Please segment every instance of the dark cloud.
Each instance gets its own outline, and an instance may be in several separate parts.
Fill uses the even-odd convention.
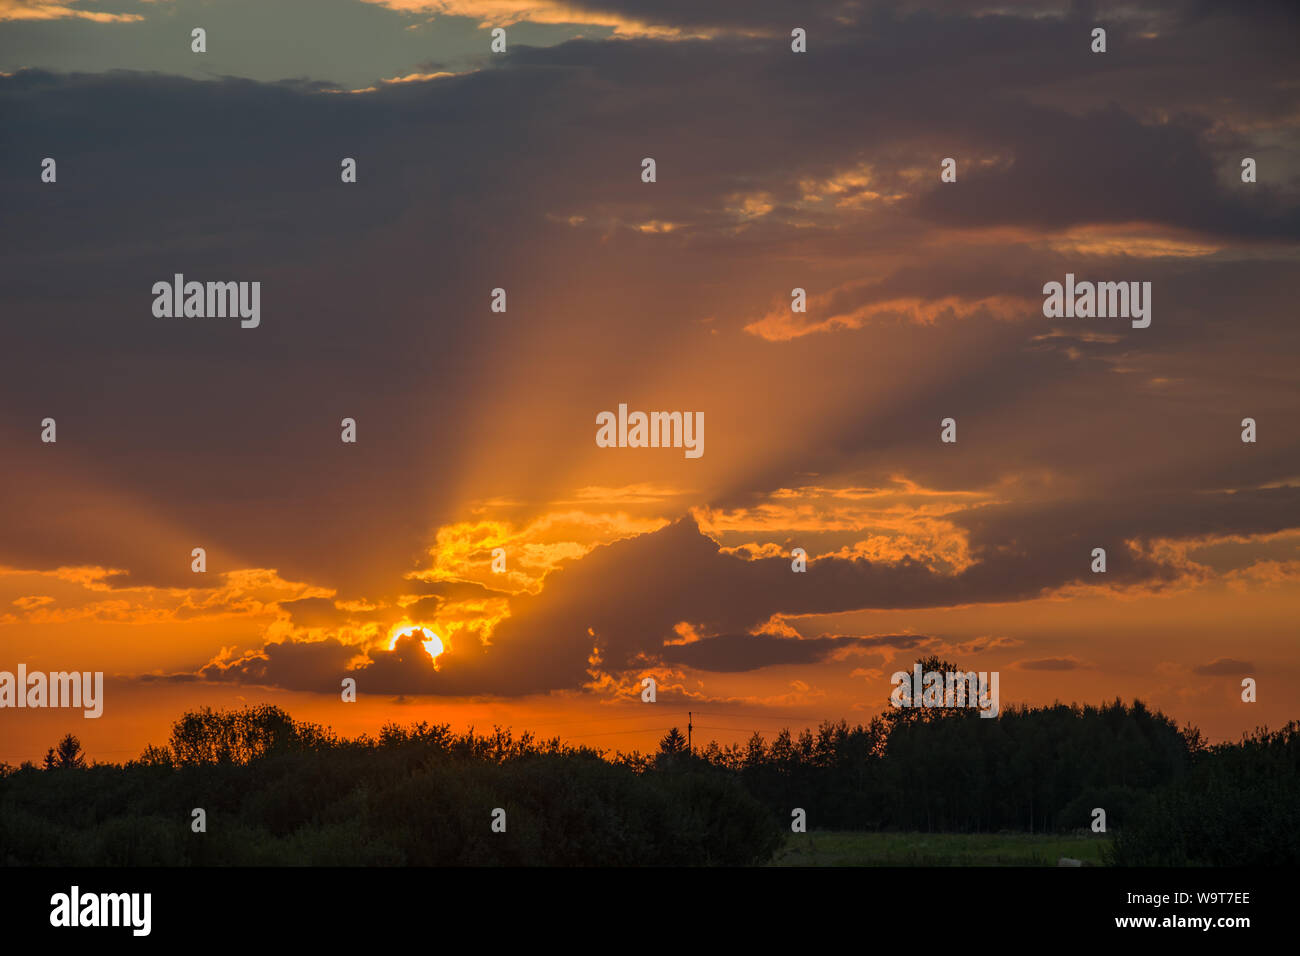
[[[285,689],[340,694],[343,678],[357,675],[347,669],[347,665],[358,656],[358,649],[331,638],[320,642],[298,642],[291,640],[268,643],[260,650],[229,661],[213,661],[199,670],[199,677],[204,680],[233,682],[281,687]],[[413,636],[408,641],[429,658]],[[403,646],[402,656],[410,655],[410,648]]]
[[[777,615],[825,614],[856,610],[937,607],[1034,599],[1069,584],[1160,587],[1180,580],[1183,570],[1127,548],[1128,540],[1143,546],[1157,538],[1185,539],[1225,533],[1266,534],[1300,523],[1300,489],[1280,488],[1174,501],[1142,498],[1109,507],[1095,501],[1071,505],[976,507],[954,518],[969,529],[974,565],[960,574],[938,574],[913,559],[891,564],[821,557],[802,575],[793,574],[785,557],[749,561],[724,553],[687,518],[658,532],[603,546],[551,575],[541,594],[513,599],[510,617],[498,625],[489,646],[464,641],[440,657],[437,669],[415,636],[400,639],[393,651],[375,650],[356,672],[375,693],[515,694],[579,688],[587,679],[588,656],[599,646],[603,666],[616,672],[655,661],[719,672],[742,672],[770,666],[817,662],[840,649],[884,646],[911,648],[930,639],[922,635],[843,636],[797,639],[766,633],[742,633]],[[297,689],[333,688],[354,649],[333,640],[311,644],[277,643],[234,664],[216,662],[203,670],[204,677],[276,684]],[[1023,660],[1016,666],[1029,670],[1068,670],[1084,666],[1073,657]],[[686,621],[710,636],[680,645],[674,628]],[[1105,546],[1109,563],[1104,577],[1091,571],[1092,547]],[[1245,664],[1220,660],[1196,672],[1222,674]]]
[[[587,679],[587,658],[599,646],[603,667],[616,672],[656,660],[718,671],[745,671],[767,666],[821,660],[840,647],[877,645],[914,646],[923,636],[842,637],[796,640],[768,634],[744,634],[776,615],[825,614],[855,610],[936,607],[1034,599],[1069,584],[1160,587],[1181,579],[1183,570],[1127,548],[1125,541],[1196,537],[1235,528],[1243,534],[1265,534],[1300,522],[1300,489],[1285,488],[1172,501],[1140,498],[1117,507],[1093,501],[1067,507],[977,507],[955,519],[969,528],[975,565],[957,575],[940,575],[914,559],[887,564],[822,557],[804,575],[793,574],[785,557],[748,561],[724,553],[688,519],[657,532],[604,546],[553,574],[540,594],[512,600],[511,617],[497,625],[490,646],[460,645],[441,657],[436,674],[417,654],[384,657],[370,673],[388,690],[414,690],[401,683],[403,673],[427,692],[457,695],[482,693],[521,694],[581,686]],[[684,621],[713,636],[689,644],[676,644],[675,625]],[[1105,546],[1109,563],[1104,577],[1091,572],[1092,547]],[[1022,663],[1028,669],[1063,669],[1061,658]]]
[[[204,679],[197,673],[184,673],[156,674],[144,674],[138,675],[133,679],[146,683],[192,683]]]
[[[1068,671],[1077,669],[1087,666],[1073,658],[1054,657],[1020,661],[1014,666],[1024,670],[1059,671]]]
[[[118,69],[148,70],[203,79],[230,75],[266,83],[301,78],[354,89],[386,78],[426,70],[431,61],[441,69],[465,69],[487,57],[488,37],[479,19],[396,10],[364,0],[278,0],[273,5],[256,0],[226,0],[216,5],[203,0],[116,0],[110,12],[87,0],[71,0],[64,4],[39,4],[71,11],[123,13],[141,18],[128,23],[96,23],[81,19],[0,21],[0,70],[9,72],[22,67],[67,71],[102,72]],[[520,23],[510,28],[512,42],[544,45],[573,37],[573,26]],[[190,29],[201,25],[207,32],[207,52],[192,53]],[[609,29],[589,25],[584,32],[597,36],[608,35]],[[303,42],[307,30],[312,42]]]
[[[1239,180],[1241,156],[1207,152],[1204,124],[1186,117],[1180,124],[1149,124],[1114,102],[1105,109],[1077,115],[1055,109],[1025,107],[1014,127],[1007,125],[1000,147],[1012,159],[987,171],[971,163],[959,176],[960,190],[937,184],[918,197],[917,214],[939,222],[967,227],[1015,224],[1055,230],[1078,224],[1155,222],[1214,236],[1300,239],[1300,211],[1293,198],[1276,185],[1244,185]]]
[[[864,637],[836,636],[798,639],[765,633],[724,635],[706,638],[686,644],[668,646],[656,654],[663,663],[685,665],[699,670],[721,672],[743,672],[771,666],[813,663],[824,660],[833,653],[846,648],[887,646],[901,648],[914,647],[930,639],[920,635],[895,635]]]
[[[1230,658],[1218,658],[1212,662],[1193,668],[1193,673],[1205,676],[1239,676],[1245,672],[1253,671],[1256,667],[1252,662],[1237,660]]]
[[[294,624],[300,627],[315,628],[336,626],[340,621],[341,615],[333,600],[324,598],[304,598],[299,600],[279,602],[279,607],[283,610],[288,611]]]

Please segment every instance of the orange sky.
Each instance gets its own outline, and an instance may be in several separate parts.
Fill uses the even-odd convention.
[[[62,732],[75,731],[96,760],[122,760],[165,738],[170,721],[186,708],[271,702],[348,735],[375,731],[389,721],[427,720],[483,728],[500,724],[611,750],[649,749],[692,709],[699,742],[743,740],[754,729],[770,737],[781,727],[800,728],[830,717],[864,722],[885,705],[890,675],[924,652],[1002,674],[1001,701],[1035,705],[1139,697],[1183,721],[1193,720],[1214,739],[1229,738],[1256,724],[1283,724],[1294,711],[1294,563],[1257,561],[1244,570],[1216,576],[1191,563],[1184,578],[1165,590],[1074,588],[1037,600],[928,609],[870,610],[782,617],[775,628],[794,637],[854,634],[919,635],[912,647],[845,648],[818,662],[775,666],[729,674],[650,664],[611,675],[594,668],[586,689],[480,699],[363,693],[354,705],[330,695],[252,686],[140,679],[141,675],[181,674],[212,657],[235,657],[271,639],[343,636],[362,653],[372,640],[386,648],[392,626],[296,627],[281,602],[327,594],[328,589],[283,580],[270,570],[231,573],[214,589],[106,588],[99,570],[65,568],[43,573],[5,569],[0,578],[5,658],[34,670],[103,669],[109,677],[104,717],[96,720],[57,710],[6,710],[4,761],[35,759]],[[882,561],[906,552],[960,565],[969,561],[961,535],[943,531],[944,496],[916,505],[920,489],[904,489],[899,506],[888,496],[791,494],[746,514],[711,513],[715,533],[732,547],[778,548],[791,527],[813,557],[846,549]],[[605,512],[582,498],[524,526],[481,521],[440,529],[421,574],[492,584],[490,548],[504,545],[515,566],[505,577],[515,588],[544,590],[553,562],[578,559],[592,544],[658,528],[662,519],[649,518],[665,488],[644,484],[614,496],[645,517]],[[462,641],[478,641],[511,600],[448,602],[434,614],[404,614],[398,601],[386,617],[433,628],[453,650]],[[657,703],[641,703],[639,677],[655,675],[661,684]],[[1223,657],[1254,664],[1201,675],[1194,668]],[[1260,702],[1241,703],[1238,676],[1256,676]],[[1300,538],[1290,534],[1271,542],[1273,550],[1294,550]],[[697,638],[686,625],[665,642]]]
[[[0,108],[4,108],[0,304],[7,336],[0,371],[0,669],[105,671],[109,682],[102,719],[56,711],[0,710],[0,761],[35,759],[70,729],[96,761],[133,757],[187,708],[271,702],[350,735],[413,719],[523,729],[612,750],[648,749],[693,710],[699,743],[872,715],[887,705],[891,673],[928,654],[1000,674],[1003,705],[1141,699],[1221,740],[1300,716],[1295,620],[1300,586],[1300,431],[1295,370],[1300,154],[1290,13],[1098,4],[1112,43],[1104,57],[1088,50],[1091,25],[1063,4],[944,5],[660,4],[636,0],[525,4],[491,0],[275,4],[254,29],[237,7],[119,1],[95,11],[37,0],[0,5]],[[261,323],[152,315],[152,285],[179,272],[194,280],[261,282]],[[1066,278],[1152,283],[1152,321],[1045,316],[1043,286]],[[703,414],[704,451],[599,447],[596,416],[619,408]],[[213,17],[210,59],[173,47],[174,24],[198,8]],[[395,636],[419,625],[446,645],[438,661]],[[58,182],[42,184],[32,156],[58,158]],[[807,54],[789,49],[795,14],[810,37]],[[507,54],[487,51],[493,25],[511,31]],[[659,680],[658,702],[640,703],[642,677]],[[1241,678],[1258,681],[1258,702],[1240,701]],[[341,157],[357,159],[357,182],[339,178]],[[338,699],[345,676],[357,679],[357,703]],[[192,548],[206,548],[207,572],[191,572]],[[339,440],[344,417],[357,421],[357,443]],[[58,442],[40,441],[44,418],[58,421]],[[791,571],[792,548],[808,552],[807,573]],[[321,42],[296,43],[306,15]],[[1243,156],[1258,160],[1257,181],[1242,180]],[[958,441],[940,441],[940,421],[952,417]],[[1241,441],[1244,417],[1258,422],[1257,442]]]

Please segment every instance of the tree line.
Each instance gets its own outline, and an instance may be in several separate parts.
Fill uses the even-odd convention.
[[[49,749],[42,767],[0,765],[0,863],[93,865],[280,864],[490,865],[494,864],[745,865],[766,862],[789,835],[792,809],[802,808],[812,829],[972,832],[1058,832],[1090,827],[1102,808],[1114,862],[1126,865],[1300,863],[1300,723],[1244,736],[1241,742],[1209,746],[1197,731],[1141,704],[1117,701],[1101,706],[1008,707],[991,720],[968,708],[895,709],[853,726],[841,720],[766,740],[756,733],[745,743],[688,750],[678,727],[669,729],[656,753],[615,754],[505,730],[457,733],[440,724],[386,725],[378,735],[345,739],[272,706],[188,712],[174,723],[169,740],[123,765],[90,765],[72,734]],[[207,831],[195,832],[190,823],[193,808],[204,809]],[[490,814],[504,810],[505,832],[491,831]],[[944,661],[922,661],[927,670],[952,669]]]

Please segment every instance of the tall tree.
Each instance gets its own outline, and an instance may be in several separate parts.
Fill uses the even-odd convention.
[[[686,739],[675,725],[670,730],[660,742],[660,752],[669,755],[680,753],[686,751]]]
[[[58,743],[55,747],[49,748],[44,759],[44,766],[45,770],[60,769],[78,769],[86,767],[86,759],[78,739],[69,732]]]

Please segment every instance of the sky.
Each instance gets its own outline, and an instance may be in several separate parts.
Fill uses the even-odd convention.
[[[1300,269],[1300,93],[1294,4],[600,0],[0,0],[0,671],[104,671],[104,716],[54,709],[0,709],[0,761],[35,759],[70,730],[94,761],[130,760],[187,709],[269,702],[349,736],[415,720],[516,728],[611,750],[649,749],[690,711],[697,745],[841,719],[863,723],[888,706],[892,673],[927,655],[999,675],[1002,706],[1142,700],[1219,741],[1300,717],[1300,476],[1295,305]],[[703,450],[599,446],[597,415],[619,409],[703,414]],[[1121,317],[1047,317],[1044,285],[1081,281],[1150,283],[1150,326]],[[155,315],[155,282],[260,282],[260,319]]]

